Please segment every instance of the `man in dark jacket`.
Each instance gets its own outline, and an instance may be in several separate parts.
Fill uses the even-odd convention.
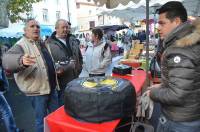
[[[67,83],[74,79],[78,77],[81,72],[83,63],[82,56],[80,51],[79,46],[76,39],[73,35],[69,34],[70,32],[70,27],[69,23],[66,20],[62,19],[58,19],[55,26],[55,30],[56,30],[52,35],[46,42],[50,50],[52,56],[57,66],[57,73],[59,85],[61,90],[57,92],[59,93],[58,94],[59,102],[60,106],[64,104],[64,90],[66,86]]]
[[[158,22],[159,24],[158,30],[160,35],[163,40],[164,52],[161,59],[161,67],[162,81],[160,85],[153,85],[147,93],[153,101],[160,103],[162,108],[162,113],[159,119],[159,123],[157,128],[157,132],[200,132],[200,51],[200,20],[196,20],[190,23],[187,20],[187,14],[186,10],[183,5],[179,2],[172,1],[166,3],[158,10],[159,18]]]

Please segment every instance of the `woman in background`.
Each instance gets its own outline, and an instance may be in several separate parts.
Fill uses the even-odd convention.
[[[105,41],[103,39],[103,31],[101,29],[97,28],[96,28],[92,30],[92,43],[87,46],[85,54],[86,55],[86,59],[85,63],[86,65],[86,69],[88,72],[90,77],[95,76],[105,76],[105,73],[109,65],[111,64],[112,60],[111,50],[109,44]]]

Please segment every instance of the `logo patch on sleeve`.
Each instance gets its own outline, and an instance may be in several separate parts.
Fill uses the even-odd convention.
[[[175,56],[174,59],[175,64],[176,63],[180,63],[181,59],[181,57],[179,56]]]

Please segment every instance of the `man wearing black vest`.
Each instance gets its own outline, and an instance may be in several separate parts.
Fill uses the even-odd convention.
[[[79,46],[77,42],[75,37],[73,35],[69,34],[70,32],[70,26],[67,21],[63,19],[58,19],[55,25],[55,30],[56,30],[46,42],[47,45],[50,50],[52,56],[57,67],[56,67],[59,85],[61,90],[57,92],[59,93],[58,94],[59,102],[60,106],[64,104],[64,90],[66,86],[67,83],[74,79],[78,77],[81,72],[82,68],[83,61],[82,60],[82,56],[80,51]]]

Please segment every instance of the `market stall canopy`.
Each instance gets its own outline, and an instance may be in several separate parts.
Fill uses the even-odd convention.
[[[149,14],[151,13],[149,9],[149,7],[150,7],[155,4],[158,3],[162,5],[169,1],[170,0],[93,0],[98,6],[102,5],[106,5],[106,8],[119,8],[125,10],[123,9],[124,7],[118,4],[120,4],[128,6],[127,8],[137,8],[143,4],[143,6],[146,6],[146,10],[144,11],[143,16],[146,16],[146,22],[147,20],[146,29],[146,63],[146,69],[148,69],[149,61],[149,27]],[[200,14],[200,0],[173,0],[175,1],[179,1],[183,2],[183,3],[187,10],[189,16],[190,15],[195,16],[199,16]],[[126,12],[127,13],[122,13],[125,17],[125,15],[130,14],[131,14],[133,18],[135,16],[131,13],[133,12],[128,13]],[[130,6],[130,2],[134,2],[133,6]],[[147,74],[148,76],[148,70],[146,70]],[[92,0],[88,0],[90,1]],[[120,11],[122,12],[122,10]],[[126,7],[125,8],[126,10]]]
[[[102,26],[98,26],[94,28],[99,28],[105,31],[105,32],[112,31],[117,31],[128,28],[128,26],[124,25],[106,25]]]
[[[183,0],[182,2],[185,7],[187,11],[188,15],[198,17],[196,16],[200,16],[200,0]]]
[[[134,2],[129,0],[128,4],[127,5],[123,5],[120,3],[118,3],[118,6],[114,8],[110,9],[106,8],[104,4],[104,6],[102,6],[102,12],[100,14],[104,15],[113,16],[123,19],[130,22],[134,22],[138,20],[142,20],[146,18],[146,0],[140,0],[135,3]],[[165,3],[172,0],[150,0],[149,7],[149,16],[152,20],[154,18],[155,10]],[[112,4],[116,4],[117,1],[114,2],[116,3],[109,3]],[[175,0],[178,1],[182,1],[180,0]],[[101,2],[103,3],[102,0]],[[120,2],[119,0],[118,2]]]
[[[93,0],[98,6],[102,6],[102,14],[119,17],[120,18],[131,21],[134,20],[140,20],[145,18],[145,15],[146,11],[145,6],[146,0]],[[186,9],[188,13],[188,15],[193,16],[200,16],[200,0],[172,0],[174,1],[178,1],[182,2]],[[149,10],[150,18],[153,18],[153,15],[155,11],[155,8],[157,8],[169,1],[172,1],[170,0],[149,0]],[[110,6],[107,6],[108,5]]]
[[[96,5],[101,6],[106,5],[106,8],[111,9],[118,8],[119,10],[119,7],[122,8],[122,5],[128,7],[132,6],[136,6],[135,8],[139,7],[137,6],[143,6],[141,5],[145,6],[146,0],[93,0]],[[168,1],[172,1],[170,0],[149,0],[150,4],[150,6],[155,4],[158,3],[163,4],[167,2]],[[173,0],[176,1],[184,1],[182,0]],[[92,0],[87,0],[90,1]]]
[[[130,7],[123,10],[115,10],[108,12],[110,11],[104,11],[100,14],[104,15],[113,16],[126,20],[130,22],[134,22],[138,20],[142,20],[146,18],[145,14],[146,12],[146,8],[145,6],[141,6],[137,8],[130,8]],[[149,16],[152,20],[154,16],[155,15],[153,15],[155,11],[154,7],[152,7],[151,9],[150,7]]]
[[[0,37],[13,38],[19,38],[23,36],[24,32],[23,27],[24,29],[24,24],[14,24],[9,27],[7,28],[0,29]],[[50,25],[40,25],[40,31],[41,37],[48,36],[50,36],[53,31],[54,27]]]
[[[126,5],[131,1],[135,3],[137,3],[141,0],[93,0],[98,6],[101,6],[106,5],[107,8],[114,8],[118,6],[120,2],[122,5]],[[90,1],[91,1],[91,0],[87,0]]]

